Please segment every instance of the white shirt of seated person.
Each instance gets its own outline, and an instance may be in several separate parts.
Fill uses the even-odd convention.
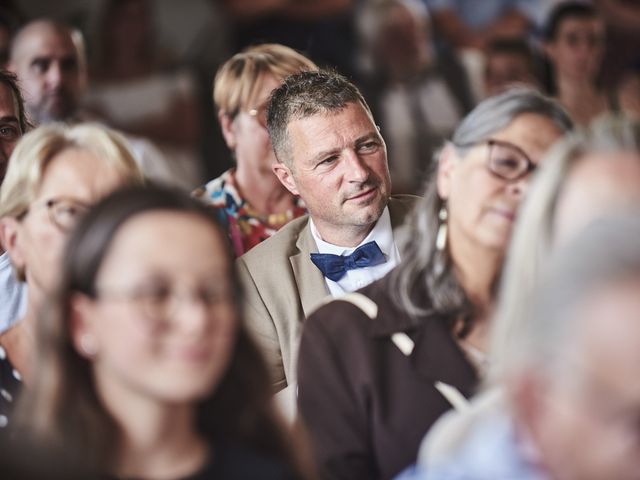
[[[325,277],[325,282],[331,295],[335,298],[357,290],[383,277],[400,262],[400,255],[394,240],[389,211],[387,206],[371,231],[361,243],[355,247],[342,247],[323,241],[311,218],[309,220],[311,232],[318,249],[318,253],[344,256],[349,255],[359,247],[372,241],[376,242],[386,258],[386,262],[378,265],[350,270],[337,282],[331,280]]]

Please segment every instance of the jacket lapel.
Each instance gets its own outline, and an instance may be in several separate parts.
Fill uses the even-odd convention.
[[[374,321],[372,331],[373,336],[389,338],[399,350],[405,355],[412,368],[416,373],[417,377],[434,386],[438,382],[455,387],[466,397],[471,397],[478,382],[478,375],[447,329],[441,316],[434,314],[428,314],[419,319],[412,318],[401,312],[390,302],[385,301],[378,312],[378,316]],[[379,297],[388,298],[383,293]],[[388,283],[384,282],[383,287]]]
[[[434,384],[440,382],[454,387],[467,397],[473,394],[478,381],[478,375],[444,325],[441,318],[435,316],[424,319],[426,323],[416,340],[416,346],[410,361],[417,374],[426,381]],[[448,368],[441,368],[444,364]]]
[[[296,243],[298,252],[289,257],[294,277],[305,318],[309,316],[325,299],[330,293],[327,287],[322,274],[314,264],[310,261],[310,253],[317,252],[317,248],[310,232],[309,224],[307,223],[298,236]],[[277,278],[273,280],[277,283]]]

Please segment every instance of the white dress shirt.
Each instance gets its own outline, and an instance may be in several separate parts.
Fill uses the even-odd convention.
[[[389,211],[387,206],[372,230],[360,244],[354,247],[344,247],[331,244],[322,240],[311,218],[309,220],[311,232],[320,254],[349,255],[360,246],[372,241],[378,244],[387,261],[378,265],[350,270],[339,281],[335,282],[325,277],[326,284],[332,296],[337,297],[359,289],[381,278],[398,264],[400,260],[400,255],[394,240]]]

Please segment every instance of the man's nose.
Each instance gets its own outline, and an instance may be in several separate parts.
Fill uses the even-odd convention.
[[[47,71],[46,76],[46,80],[49,88],[55,88],[59,87],[62,83],[63,79],[63,72],[60,64],[56,62],[52,62]]]
[[[355,151],[349,150],[346,154],[346,166],[347,170],[345,175],[348,180],[352,182],[364,182],[369,178],[370,172],[369,168],[365,162]]]

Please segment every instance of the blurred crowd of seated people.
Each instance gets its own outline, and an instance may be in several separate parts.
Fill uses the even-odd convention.
[[[97,2],[0,0],[0,478],[53,478],[181,480],[229,479],[418,480],[640,480],[640,331],[637,324],[640,286],[640,5],[627,0],[107,0]]]

